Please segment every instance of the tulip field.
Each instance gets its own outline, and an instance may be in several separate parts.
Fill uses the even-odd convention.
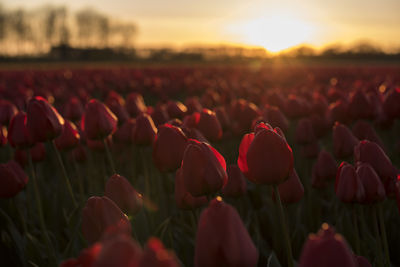
[[[102,266],[141,267],[191,266],[200,267],[239,267],[256,266],[279,267],[335,267],[400,266],[400,67],[396,65],[354,65],[321,63],[305,65],[201,65],[141,66],[97,65],[92,67],[62,66],[48,68],[0,70],[0,266],[33,266],[94,267]]]

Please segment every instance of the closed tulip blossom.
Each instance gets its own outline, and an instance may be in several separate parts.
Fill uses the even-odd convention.
[[[196,238],[194,262],[194,267],[200,267],[205,266],[212,267],[227,266],[246,267],[257,266],[258,258],[258,252],[243,223],[237,212],[231,205],[224,203],[219,196],[211,201],[208,207],[202,213],[199,220]]]
[[[7,126],[11,120],[17,113],[18,111],[15,105],[9,101],[4,99],[0,99],[0,125],[2,125]]]
[[[308,144],[315,142],[316,138],[314,133],[312,124],[311,120],[307,118],[302,118],[304,119],[300,119],[297,125],[295,133],[295,139],[296,143],[301,144],[303,145]]]
[[[365,197],[361,203],[368,204],[379,202],[384,200],[386,196],[384,187],[379,177],[371,166],[367,163],[358,163],[356,170],[357,174],[362,182],[365,193]]]
[[[227,184],[223,187],[222,192],[224,196],[231,197],[239,197],[245,195],[247,190],[247,186],[245,178],[239,167],[235,164],[234,164],[227,166],[227,171],[228,179]]]
[[[396,175],[396,169],[392,164],[389,158],[379,145],[373,142],[367,140],[363,140],[355,147],[354,152],[354,158],[355,162],[362,162],[369,163],[374,169],[381,179],[382,181],[386,181],[388,179],[393,179]]]
[[[46,157],[46,149],[43,143],[36,143],[29,151],[33,162],[35,163],[44,161]],[[17,149],[15,150],[14,159],[22,166],[26,166],[28,162],[28,155],[26,150],[24,149]]]
[[[256,128],[255,133],[246,134],[243,138],[240,145],[239,150],[238,166],[249,180],[257,184],[261,184],[276,185],[282,183],[288,179],[293,170],[293,153],[285,138],[278,134],[277,128],[273,130],[270,126],[261,123]]]
[[[98,140],[103,139],[114,133],[117,127],[117,117],[102,103],[97,100],[93,99],[86,105],[86,109],[81,122],[81,128],[84,132],[87,138],[93,140]]]
[[[54,107],[51,106],[44,98],[40,97],[35,97],[29,101],[27,112],[27,127],[32,138],[36,142],[44,142],[55,139],[57,137],[62,133],[64,122],[64,120]]]
[[[322,188],[327,186],[329,182],[335,179],[337,170],[337,164],[335,160],[331,154],[325,150],[322,150],[319,154],[317,160],[313,166],[312,171],[312,186],[316,188]]]
[[[299,267],[336,267],[340,266],[345,267],[359,267],[350,248],[342,235],[336,233],[334,229],[325,222],[317,234],[310,234],[303,247],[299,261]]]
[[[146,112],[147,108],[144,101],[143,97],[139,94],[134,92],[128,95],[126,99],[126,108],[129,114],[132,118],[135,118],[139,115]]]
[[[64,124],[63,130],[61,135],[55,139],[55,143],[58,149],[61,150],[69,150],[75,148],[79,143],[80,139],[80,135],[76,126],[71,122],[67,120],[66,120]]]
[[[195,197],[190,194],[187,190],[185,186],[184,179],[182,173],[182,169],[180,168],[176,171],[175,180],[175,191],[174,193],[175,197],[175,201],[178,208],[184,210],[190,210],[195,209],[204,205],[208,202],[206,197],[205,196]]]
[[[173,118],[182,119],[184,119],[183,118],[187,111],[187,107],[182,103],[178,101],[168,101],[166,109],[168,114],[171,119]]]
[[[141,194],[137,193],[136,191],[125,177],[116,174],[111,176],[107,182],[105,188],[105,196],[109,198],[125,213],[130,215],[134,215],[138,213],[142,207],[143,203]]]
[[[283,203],[288,204],[295,203],[299,202],[302,198],[304,194],[304,188],[302,183],[299,178],[297,173],[295,169],[293,171],[288,180],[287,180],[278,186],[278,189],[282,204]]]
[[[155,127],[154,123],[149,115],[145,114],[141,114],[136,118],[136,122],[134,130],[134,143],[137,145],[151,145],[153,142],[155,138],[157,132],[157,128]]]
[[[82,250],[78,258],[71,258],[64,261],[60,264],[60,267],[80,267],[93,266],[93,264],[97,259],[102,249],[102,244],[98,242],[96,243],[95,243],[91,246]]]
[[[7,131],[6,127],[5,127],[0,124],[0,147],[1,147],[7,144]]]
[[[333,149],[335,157],[340,158],[345,158],[350,156],[353,154],[354,148],[358,143],[359,141],[346,126],[337,122],[336,123],[333,128]]]
[[[349,100],[348,109],[348,114],[354,119],[371,119],[373,116],[373,107],[372,105],[365,94],[365,93],[360,90],[356,90],[351,96]]]
[[[125,101],[118,93],[114,91],[110,91],[105,101],[105,105],[113,112],[118,119],[118,124],[122,124],[127,120],[129,119],[129,115],[125,108]]]
[[[212,141],[216,141],[222,138],[222,128],[217,116],[216,117],[216,113],[212,111],[204,108],[200,114],[199,123],[198,121],[197,127],[204,135],[208,140]]]
[[[152,237],[147,242],[142,255],[139,263],[139,267],[179,267],[180,265],[173,252],[166,249],[160,240],[156,238]]]
[[[342,162],[342,163],[338,169],[335,184],[335,188],[336,196],[343,202],[348,203],[352,203],[356,202],[357,203],[362,202],[365,198],[365,191],[362,183],[354,167],[346,162]]]
[[[137,122],[133,119],[128,119],[117,129],[113,136],[113,139],[115,142],[129,145],[129,144],[133,144],[134,140],[134,131],[136,123]]]
[[[22,149],[30,147],[33,145],[33,141],[26,124],[27,120],[27,116],[26,113],[21,111],[22,112],[19,112],[11,119],[10,124],[8,129],[8,133],[7,137],[9,142],[13,147]]]
[[[75,97],[71,97],[65,105],[64,104],[63,114],[65,118],[71,121],[76,122],[80,120],[84,112],[84,108],[79,98]]]
[[[164,124],[158,128],[158,131],[153,144],[153,151],[152,155],[154,164],[160,171],[165,172],[173,171],[180,167],[183,157],[184,152],[186,147],[188,138],[186,136],[180,128],[173,126],[169,124]]]
[[[269,124],[273,127],[278,127],[284,131],[287,131],[289,127],[289,122],[285,115],[281,112],[279,108],[274,106],[266,106],[264,110],[264,117]]]
[[[352,129],[353,134],[360,140],[368,140],[377,144],[385,151],[385,147],[382,141],[374,129],[369,123],[365,121],[359,120],[354,125]]]
[[[18,194],[26,185],[28,181],[28,177],[18,163],[14,161],[9,161],[9,162],[1,164],[0,165],[0,198],[11,198]]]
[[[110,227],[116,227],[129,234],[131,233],[131,225],[127,217],[113,201],[108,198],[109,197],[103,196],[105,197],[90,197],[82,211],[82,229],[83,235],[88,242],[92,244],[100,239],[105,231]]]
[[[196,197],[206,195],[217,192],[219,190],[227,183],[226,163],[222,155],[210,145],[206,143],[191,139],[189,140],[184,153],[181,167],[184,179],[185,186],[190,194]]]
[[[385,97],[383,104],[383,108],[387,116],[392,119],[399,118],[400,118],[400,104],[399,106],[400,100],[400,88],[395,88],[397,89],[392,89]]]

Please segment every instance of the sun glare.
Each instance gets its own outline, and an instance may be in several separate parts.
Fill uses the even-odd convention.
[[[310,42],[315,29],[312,25],[292,16],[284,15],[279,15],[275,15],[252,19],[238,23],[231,28],[229,26],[230,32],[238,36],[242,42],[252,45],[262,46],[271,52],[275,53],[296,45],[306,42]]]

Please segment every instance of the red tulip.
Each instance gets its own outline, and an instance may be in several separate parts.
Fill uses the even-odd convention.
[[[295,203],[299,202],[302,198],[304,194],[304,188],[301,182],[295,169],[294,169],[288,180],[282,183],[278,186],[279,193],[281,200],[282,203],[288,204]]]
[[[93,243],[99,240],[102,236],[105,231],[110,227],[116,227],[130,234],[131,232],[131,225],[128,219],[125,214],[121,211],[115,203],[107,197],[90,197],[82,211],[82,229],[83,235],[89,243]]]
[[[112,175],[106,183],[105,191],[104,195],[110,199],[125,213],[130,215],[134,215],[138,213],[142,207],[143,203],[141,194],[137,193],[136,191],[125,177],[121,176],[117,174]]]
[[[337,102],[333,103],[329,106],[328,113],[331,121],[333,122],[337,121],[341,123],[347,123],[349,120],[349,116],[347,112],[347,110],[348,106],[346,102],[342,100],[338,100]]]
[[[277,129],[273,130],[269,125],[259,124],[256,128],[256,132],[244,136],[241,142],[239,150],[238,166],[249,180],[257,184],[280,184],[287,180],[293,171],[293,156],[291,148],[287,143],[284,137],[282,137]]]
[[[7,144],[7,128],[5,126],[1,126],[1,123],[0,125],[0,147],[1,147]]]
[[[331,130],[331,122],[327,116],[325,115],[327,114],[312,114],[310,117],[310,119],[312,123],[313,131],[316,137],[319,138],[323,137],[324,136]]]
[[[131,117],[135,118],[139,115],[146,112],[147,109],[144,101],[142,95],[133,92],[128,95],[126,99],[126,108]]]
[[[81,122],[81,129],[85,134],[87,139],[96,140],[103,139],[114,133],[117,127],[117,117],[102,103],[97,100],[93,99],[86,105],[86,109]]]
[[[8,126],[13,116],[14,117],[17,113],[18,111],[15,105],[9,101],[8,101],[4,99],[0,99],[0,125]]]
[[[346,162],[342,162],[338,169],[335,184],[335,188],[336,196],[343,202],[347,203],[358,202],[362,202],[365,198],[365,192],[361,181],[354,167]]]
[[[45,142],[54,139],[62,133],[64,122],[64,120],[54,107],[51,106],[44,98],[40,97],[36,97],[31,99],[28,105],[27,112],[27,127],[32,138],[36,142]]]
[[[175,200],[176,204],[179,209],[188,210],[194,209],[200,207],[204,205],[208,202],[206,197],[204,196],[197,197],[193,197],[187,190],[185,186],[184,181],[182,170],[180,167],[176,172],[175,179]]]
[[[268,123],[269,124],[273,127],[278,127],[282,129],[283,131],[287,131],[289,127],[289,122],[286,117],[280,110],[278,107],[266,105],[264,109],[264,117]]]
[[[26,185],[28,181],[28,177],[18,163],[14,161],[8,161],[10,162],[0,164],[0,198],[11,198],[18,194]]]
[[[227,166],[227,171],[228,179],[227,184],[223,187],[222,192],[224,196],[231,197],[239,197],[245,195],[247,190],[247,186],[245,178],[243,174],[238,166],[234,164]]]
[[[195,112],[201,112],[202,110],[203,109],[198,97],[194,96],[196,97],[190,97],[186,98],[185,103],[186,108],[187,106],[187,114],[191,114]]]
[[[139,263],[139,267],[176,267],[180,266],[173,252],[167,250],[159,239],[153,237],[148,240]]]
[[[84,111],[83,105],[77,97],[71,97],[65,105],[63,114],[65,118],[71,121],[76,122],[80,120]]]
[[[233,102],[231,108],[230,117],[233,118],[232,123],[233,130],[238,134],[249,131],[253,120],[259,116],[261,112],[255,104],[243,99],[238,99],[237,101]]]
[[[156,126],[166,123],[169,119],[168,113],[167,113],[165,105],[157,105],[151,114],[151,116]]]
[[[214,110],[223,130],[227,130],[230,126],[231,124],[230,119],[227,112],[225,108],[221,106],[222,107],[216,107]]]
[[[94,244],[88,248],[82,250],[78,258],[76,259],[72,258],[65,261],[61,263],[60,267],[89,267],[93,266],[94,263],[98,257],[102,248],[102,244],[100,243],[96,243]]]
[[[369,204],[379,202],[384,200],[386,196],[384,187],[379,177],[371,166],[367,163],[358,163],[356,170],[357,174],[362,182],[365,193],[365,198],[361,202],[365,204]]]
[[[126,235],[119,234],[102,242],[102,247],[99,253],[92,266],[95,267],[109,267],[113,266],[130,267],[135,267],[139,266],[139,261],[142,256],[142,251],[139,245],[133,239]]]
[[[117,129],[113,136],[113,140],[118,143],[127,144],[133,144],[134,140],[134,130],[136,125],[136,121],[133,119],[128,119]]]
[[[399,106],[400,100],[400,88],[397,88],[392,90],[386,95],[383,103],[383,107],[386,114],[390,119],[400,118],[400,104]]]
[[[109,91],[108,95],[105,101],[105,105],[115,114],[118,119],[118,124],[123,124],[127,119],[128,121],[129,117],[128,113],[125,108],[125,101],[117,92],[113,91]]]
[[[33,145],[33,141],[31,137],[26,124],[27,120],[27,114],[21,111],[16,114],[11,120],[9,125],[7,138],[11,146],[22,149],[29,147]]]
[[[216,141],[222,138],[222,128],[218,119],[215,112],[212,111],[204,108],[200,114],[199,121],[197,125],[197,127],[209,141]]]
[[[356,162],[365,162],[371,165],[382,180],[383,181],[394,178],[396,175],[396,171],[390,160],[380,146],[375,143],[371,142],[367,140],[363,140],[355,147],[354,152],[354,158]]]
[[[165,172],[173,171],[180,167],[183,157],[187,142],[187,137],[180,128],[168,124],[164,124],[158,128],[158,131],[155,140],[153,144],[153,151],[152,155],[154,164],[160,171]]]
[[[170,118],[175,118],[182,119],[186,113],[187,111],[187,110],[186,106],[182,103],[178,101],[169,101],[167,104],[167,112]]]
[[[302,146],[301,147],[301,156],[302,154],[305,158],[309,158],[312,159],[317,157],[320,151],[320,146],[318,142],[316,141]]]
[[[66,120],[64,124],[63,130],[61,135],[57,138],[55,139],[55,143],[58,149],[61,150],[68,150],[74,148],[79,145],[80,137],[78,130],[75,125],[71,122],[67,120]]]
[[[322,150],[319,154],[316,162],[313,166],[312,171],[312,186],[316,188],[322,188],[327,186],[329,181],[335,179],[337,170],[337,164],[335,160],[332,155],[328,152],[324,150]]]
[[[43,162],[46,157],[46,149],[43,143],[37,143],[31,148],[30,149],[30,153],[33,162]],[[21,166],[25,166],[28,162],[27,151],[24,149],[16,149],[15,151],[14,158]]]
[[[359,120],[354,125],[352,129],[353,134],[360,140],[364,140],[364,139],[368,140],[377,144],[384,150],[385,150],[384,144],[374,129],[369,123],[365,121]]]
[[[208,207],[202,213],[199,220],[196,238],[194,265],[195,267],[206,266],[210,267],[217,266],[227,266],[248,267],[257,265],[258,258],[258,254],[257,250],[236,210],[231,205],[224,203],[219,196],[211,201]]]
[[[186,190],[192,195],[196,197],[214,193],[221,189],[227,182],[226,164],[222,155],[210,145],[193,139],[189,141],[185,150],[181,166],[183,174]]]
[[[340,234],[336,234],[334,229],[325,222],[317,234],[310,234],[306,242],[303,247],[299,262],[299,267],[336,267],[340,266],[345,267],[356,267],[358,266],[355,260],[352,252],[344,238]]]
[[[86,142],[87,147],[91,150],[94,151],[105,151],[105,148],[103,140],[99,140],[95,140],[87,139]],[[112,136],[110,135],[104,139],[105,142],[107,143],[108,147],[112,147]]]
[[[373,107],[369,100],[364,93],[360,90],[356,90],[352,95],[350,98],[348,106],[348,115],[354,119],[371,119],[373,116]]]
[[[302,118],[304,119],[300,119],[297,125],[295,133],[295,139],[296,143],[301,144],[309,144],[315,142],[316,140],[313,129],[311,120],[307,118]]]
[[[136,119],[136,124],[134,130],[134,143],[137,145],[151,145],[153,142],[155,138],[157,131],[157,129],[154,124],[150,116],[146,114],[140,114]]]
[[[340,158],[345,158],[350,156],[353,154],[354,148],[358,143],[359,141],[346,126],[337,122],[336,122],[333,128],[333,149],[335,157]]]

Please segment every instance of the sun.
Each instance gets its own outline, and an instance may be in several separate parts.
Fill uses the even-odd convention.
[[[230,25],[229,31],[239,37],[241,42],[251,45],[262,46],[271,52],[275,53],[299,44],[311,41],[311,39],[315,29],[312,25],[304,21],[293,16],[276,14],[271,16],[260,17],[236,23],[233,23],[236,25]]]

